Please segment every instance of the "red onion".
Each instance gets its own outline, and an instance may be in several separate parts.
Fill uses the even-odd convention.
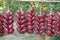
[[[3,36],[4,34],[3,22],[3,17],[0,13],[0,36]]]
[[[58,12],[57,17],[57,23],[56,32],[59,36],[60,34],[60,12]]]
[[[18,17],[16,19],[17,23],[17,27],[18,25],[17,30],[19,33],[25,33],[26,31],[26,13],[23,11],[17,10],[16,16]]]
[[[6,11],[4,15],[4,24],[3,22],[5,31],[7,34],[12,34],[14,30],[13,25],[13,20],[14,22],[13,17],[13,13],[10,11]]]
[[[55,20],[55,16],[54,12],[51,13],[46,16],[46,28],[45,33],[49,36],[53,36],[54,35],[55,27],[55,22],[56,24]]]
[[[45,23],[44,25],[45,21],[45,14],[39,13],[36,17],[36,28],[35,29],[37,34],[42,34],[44,31],[44,27]]]
[[[27,29],[26,29],[28,33],[33,33],[34,31],[34,14],[35,16],[34,12],[34,8],[33,7],[29,9],[28,8],[27,15]]]

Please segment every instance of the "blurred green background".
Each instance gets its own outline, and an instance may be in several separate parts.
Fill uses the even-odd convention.
[[[30,7],[34,7],[35,10],[35,13],[38,13],[40,11],[45,13],[49,13],[50,11],[54,11],[55,13],[57,12],[60,11],[60,2],[20,2],[20,1],[15,1],[15,0],[0,0],[0,11],[2,11],[2,14],[4,14],[5,11],[9,10],[12,11],[14,13],[14,19],[16,17],[16,10],[17,10],[19,9],[22,8],[24,11],[27,11]],[[37,36],[36,34],[33,34],[31,36],[29,36],[29,39],[26,38],[28,40],[30,39],[30,40],[33,40],[34,37],[36,38],[36,40],[41,40],[44,39],[44,40],[60,40],[60,36],[59,36],[55,34],[53,37],[49,37],[49,36],[43,35],[43,38],[42,39],[38,39],[38,38],[41,38],[41,36]],[[24,36],[24,35],[18,34],[17,31],[16,32],[14,32],[14,34],[11,35],[11,36],[14,36],[15,38],[13,38],[10,40],[14,39],[17,40],[17,39],[15,39],[15,38],[17,38],[17,37],[15,37],[16,34],[19,38],[20,36]],[[2,37],[0,37],[0,40],[6,40],[6,38],[8,38],[10,35],[8,35],[8,37],[6,35]],[[25,36],[27,36],[28,37],[27,35],[30,35],[30,34],[25,34]],[[37,38],[35,36],[37,36]],[[9,39],[7,39],[7,40],[9,40]],[[52,10],[51,10],[52,7]],[[15,22],[14,25],[15,25]],[[20,36],[19,36],[20,35]],[[4,39],[5,38],[5,39]],[[34,40],[35,40],[35,39]]]

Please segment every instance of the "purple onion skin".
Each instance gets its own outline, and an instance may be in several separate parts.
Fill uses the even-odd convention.
[[[22,34],[24,34],[26,31],[26,12],[18,10],[17,10],[16,14],[17,18],[16,16],[17,26],[17,31]]]
[[[4,35],[4,31],[3,24],[3,17],[0,13],[0,37]]]
[[[37,34],[42,34],[44,31],[44,27],[45,23],[44,25],[45,21],[45,15],[41,13],[39,13],[36,17],[36,25],[37,23],[35,30]]]
[[[14,32],[13,23],[14,22],[13,17],[13,13],[10,11],[6,11],[4,15],[4,29],[7,34],[12,34]]]
[[[57,12],[57,17],[56,15],[57,21],[56,33],[58,35],[60,35],[60,12]]]
[[[34,16],[35,16],[34,12],[34,8],[32,7],[33,8],[29,8],[27,12],[27,28],[26,29],[27,33],[33,33],[34,31],[34,21],[35,23]]]
[[[49,36],[53,36],[55,31],[55,25],[56,21],[55,18],[55,14],[53,13],[49,14],[48,13],[46,20],[46,26],[45,33]],[[48,17],[48,15],[49,15],[49,16]]]

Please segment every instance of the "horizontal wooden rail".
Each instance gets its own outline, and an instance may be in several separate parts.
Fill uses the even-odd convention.
[[[31,2],[60,2],[60,0],[18,0],[19,1]],[[16,0],[16,1],[17,1],[17,0]]]

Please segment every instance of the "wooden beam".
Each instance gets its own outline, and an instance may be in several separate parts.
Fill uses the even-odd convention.
[[[59,0],[18,0],[19,1],[30,2],[60,2]],[[17,0],[16,0],[16,1],[17,1]]]

